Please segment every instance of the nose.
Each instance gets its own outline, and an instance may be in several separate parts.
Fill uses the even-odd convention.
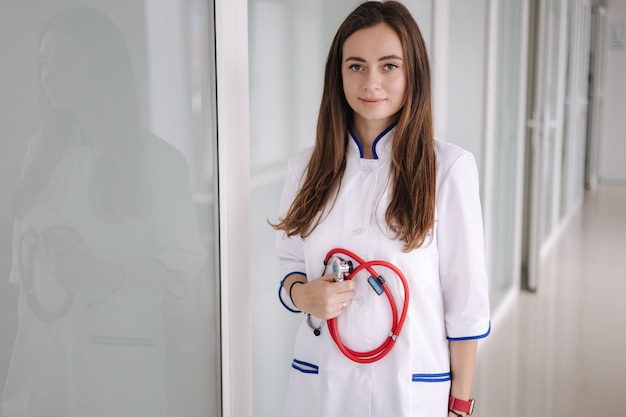
[[[47,67],[42,67],[41,71],[40,78],[41,83],[44,88],[47,88],[51,86],[51,82],[53,78],[53,76],[52,72],[49,67],[48,69]]]
[[[381,74],[377,71],[368,71],[363,86],[365,90],[377,90],[381,88],[382,74]]]
[[[54,86],[58,83],[59,73],[58,69],[55,69],[51,64],[47,64],[41,68],[40,80],[43,87],[47,89]]]

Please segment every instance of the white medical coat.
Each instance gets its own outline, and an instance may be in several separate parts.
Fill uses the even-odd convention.
[[[373,144],[374,159],[362,159],[361,144],[350,134],[345,173],[335,202],[320,225],[304,240],[299,237],[287,238],[280,231],[275,242],[281,276],[302,272],[311,280],[321,277],[324,257],[332,248],[344,248],[367,260],[384,260],[396,265],[409,281],[410,301],[405,325],[390,353],[374,364],[359,364],[348,359],[340,352],[325,327],[317,338],[303,319],[296,337],[294,355],[283,415],[287,417],[369,417],[446,417],[451,376],[448,341],[483,338],[490,333],[489,305],[477,168],[472,154],[454,145],[436,139],[436,219],[434,229],[423,246],[407,253],[403,251],[404,243],[395,239],[384,218],[391,196],[390,163],[394,127],[381,134]],[[355,298],[336,321],[343,344],[356,351],[368,351],[379,346],[389,334],[392,319],[387,297],[377,295],[369,285],[365,271],[355,277]],[[280,215],[284,215],[295,197],[311,154],[310,149],[290,159],[287,177],[280,206]],[[400,280],[388,270],[380,269],[401,311],[404,294]],[[297,311],[285,289],[280,289],[280,300],[289,310]],[[321,320],[312,317],[316,326]]]

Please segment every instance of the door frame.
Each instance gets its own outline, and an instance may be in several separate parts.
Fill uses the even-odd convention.
[[[248,13],[246,0],[215,0],[217,119],[218,162],[219,217],[221,320],[222,416],[252,417],[252,380],[250,376],[252,368],[252,320],[249,264],[250,256],[248,243],[250,239],[249,214],[250,207],[249,116],[248,47]]]

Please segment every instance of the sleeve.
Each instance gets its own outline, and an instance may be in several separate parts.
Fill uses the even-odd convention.
[[[12,261],[11,268],[9,277],[9,281],[13,284],[19,286],[21,283],[21,277],[20,270],[18,262],[20,261],[18,257],[20,250],[18,249],[21,244],[22,228],[22,224],[19,220],[15,220],[13,230]]]
[[[485,338],[490,332],[489,296],[485,260],[483,223],[480,202],[478,172],[473,155],[468,152],[462,152],[452,164],[441,183],[437,199],[437,229],[440,277],[443,295],[446,331],[449,340],[458,340]]]
[[[151,162],[150,179],[151,208],[156,237],[155,250],[151,257],[168,269],[180,273],[184,282],[180,287],[167,289],[174,295],[182,297],[185,293],[188,281],[197,277],[205,263],[207,253],[200,236],[197,214],[193,201],[187,164],[183,154],[172,148],[165,149],[161,148],[156,153],[156,158]]]
[[[276,231],[275,250],[278,260],[278,269],[279,273],[282,278],[280,282],[278,291],[279,299],[285,308],[292,312],[296,313],[300,312],[290,299],[288,292],[283,286],[284,280],[292,274],[298,273],[306,275],[303,246],[303,242],[301,236],[296,236],[288,238],[283,231]],[[297,194],[302,176],[302,172],[297,172],[294,166],[296,161],[292,158],[289,162],[287,175],[283,189],[282,195],[279,208],[279,219],[283,218],[287,212]]]

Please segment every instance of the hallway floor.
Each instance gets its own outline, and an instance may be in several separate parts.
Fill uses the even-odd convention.
[[[480,353],[475,382],[478,416],[547,417],[557,416],[580,417],[599,416],[626,417],[626,186],[601,185],[595,191],[586,193],[584,207],[572,220],[542,261],[538,293],[533,294],[522,292],[502,316],[494,324],[493,340],[485,341]]]

